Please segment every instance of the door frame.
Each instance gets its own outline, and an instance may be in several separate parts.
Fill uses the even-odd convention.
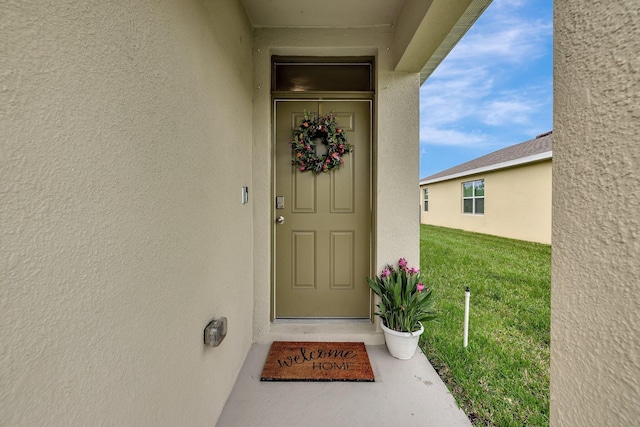
[[[276,305],[277,301],[276,288],[276,221],[277,213],[275,207],[276,165],[276,107],[278,102],[294,102],[298,101],[321,102],[359,102],[365,102],[369,104],[370,147],[369,162],[370,171],[369,182],[369,211],[371,218],[370,224],[369,251],[369,277],[372,277],[375,263],[375,220],[376,216],[374,199],[376,182],[376,172],[375,168],[376,148],[374,97],[372,92],[325,92],[321,93],[279,92],[272,92],[271,117],[272,121],[271,144],[270,223],[271,248],[270,261],[271,268],[270,281],[270,318],[272,322],[277,321],[276,314]],[[374,309],[374,302],[373,293],[369,291],[369,321],[373,321]],[[341,317],[340,319],[352,319],[356,320],[367,319],[360,317]],[[337,319],[329,317],[323,317],[317,319]],[[303,319],[314,319],[312,318],[299,318]]]

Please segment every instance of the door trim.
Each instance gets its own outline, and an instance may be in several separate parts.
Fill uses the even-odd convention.
[[[276,167],[276,107],[278,102],[366,102],[369,107],[369,127],[370,143],[369,166],[370,170],[369,181],[369,213],[370,217],[369,244],[369,274],[371,278],[374,264],[375,220],[374,187],[376,173],[374,169],[375,144],[373,100],[370,93],[350,93],[345,96],[339,96],[335,93],[313,96],[308,93],[301,97],[299,93],[278,93],[277,96],[273,96],[271,113],[272,119],[271,146],[270,225],[271,245],[270,263],[271,267],[270,282],[270,320],[273,322],[277,320],[300,319],[310,320],[319,319],[348,319],[357,321],[364,319],[373,320],[374,310],[373,292],[369,291],[369,317],[307,317],[301,318],[297,317],[276,317],[276,306],[277,302],[276,289],[276,234],[275,230],[277,213],[275,207]]]

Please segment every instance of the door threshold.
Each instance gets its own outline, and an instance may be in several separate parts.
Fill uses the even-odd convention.
[[[351,323],[371,323],[371,320],[368,318],[310,318],[280,318],[274,319],[273,323],[276,324],[328,324]]]
[[[256,337],[256,343],[270,343],[274,341],[326,342],[363,342],[368,345],[384,345],[384,335],[378,327],[368,319],[278,319],[270,324],[269,331]]]

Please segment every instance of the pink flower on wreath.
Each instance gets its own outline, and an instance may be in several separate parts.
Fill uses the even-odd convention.
[[[417,289],[420,293],[424,290],[425,286],[424,284],[420,283],[417,284]]]
[[[391,273],[389,269],[388,268],[384,268],[386,269],[383,269],[381,274],[381,278],[384,278],[389,277]]]
[[[336,159],[340,158],[339,157],[339,154],[335,152],[333,154],[332,152],[332,157]]]

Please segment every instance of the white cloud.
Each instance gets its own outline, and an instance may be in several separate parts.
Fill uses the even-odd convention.
[[[499,9],[503,9],[507,8],[509,9],[515,7],[520,7],[526,4],[527,0],[493,0],[493,2],[491,3],[494,8]]]
[[[530,120],[530,115],[534,110],[533,106],[526,102],[515,100],[503,100],[497,99],[486,104],[482,111],[483,119],[484,123],[495,126],[500,126],[512,123],[513,124],[527,124]]]
[[[466,132],[458,130],[448,129],[441,129],[425,126],[421,126],[421,143],[429,145],[454,146],[467,147],[475,146],[474,147],[487,145],[487,139],[486,135],[472,132]]]
[[[504,17],[499,20],[488,23],[468,34],[463,39],[451,52],[449,60],[455,63],[474,63],[478,61],[483,61],[485,65],[495,65],[499,63],[523,63],[539,57],[545,54],[545,45],[541,42],[552,35],[552,24],[539,21],[529,21],[514,17]]]
[[[492,13],[485,19],[481,18],[438,68],[421,89],[421,143],[428,145],[477,146],[491,140],[489,127],[514,126],[529,127],[545,108],[550,107],[549,86],[541,90],[535,81],[518,81],[518,88],[512,90],[509,84],[520,79],[517,73],[525,73],[530,64],[538,58],[550,54],[550,39],[552,35],[552,23],[539,20],[531,20],[524,11],[519,18],[517,9],[525,5],[526,0],[494,0]],[[544,101],[538,98],[546,95]]]
[[[423,120],[434,126],[444,126],[476,114],[476,109],[485,97],[491,93],[494,85],[494,80],[486,69],[479,67],[450,71],[444,79],[435,77],[432,85],[424,87],[421,91],[421,97],[420,102]]]
[[[492,68],[500,65],[504,66],[508,64],[525,64],[548,53],[548,42],[552,36],[553,26],[550,17],[547,21],[540,19],[532,19],[530,10],[522,9],[528,2],[524,0],[494,0],[485,13],[453,49],[442,64],[434,73],[434,78],[438,75],[448,76],[452,70],[465,70],[471,68]],[[535,5],[540,0],[535,0],[531,3]]]

